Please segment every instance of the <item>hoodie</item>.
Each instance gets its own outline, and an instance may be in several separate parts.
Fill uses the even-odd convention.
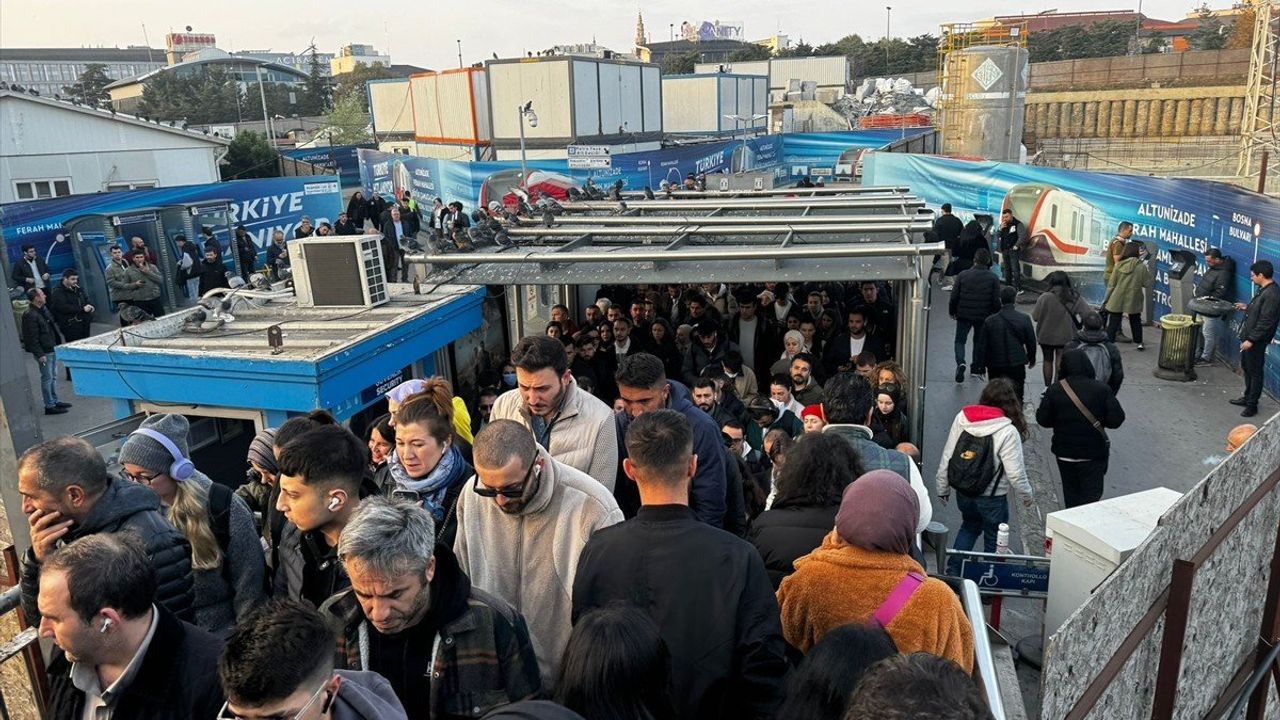
[[[1033,497],[1023,458],[1022,439],[1009,418],[998,408],[982,405],[970,405],[964,407],[953,422],[942,454],[935,480],[939,496],[949,495],[950,491],[947,475],[947,468],[956,444],[962,432],[967,432],[976,437],[991,437],[997,465],[997,472],[994,491],[989,487],[982,495],[999,497],[1007,495],[1011,486],[1023,502],[1029,504]]]
[[[1106,331],[1101,329],[1094,330],[1082,329],[1075,334],[1075,339],[1066,345],[1066,349],[1083,349],[1087,346],[1097,346],[1103,349],[1108,354],[1111,368],[1110,377],[1102,380],[1117,394],[1124,380],[1124,370],[1121,355],[1115,343],[1108,340]],[[1095,379],[1097,375],[1097,368],[1095,368]],[[1086,350],[1086,354],[1091,351]]]
[[[407,720],[407,715],[387,680],[377,673],[360,671],[336,671],[342,680],[331,708],[331,717],[335,720]]]
[[[134,532],[141,538],[156,574],[157,586],[156,601],[183,620],[194,622],[193,576],[190,557],[190,548],[185,538],[162,516],[159,497],[149,489],[129,481],[111,478],[82,522],[74,525],[58,544],[62,546],[82,537],[99,533]],[[23,608],[29,623],[38,625],[41,617],[37,605],[40,565],[29,548],[24,555],[21,582]]]
[[[454,549],[461,571],[470,577],[474,587],[504,599],[525,617],[545,687],[554,687],[557,671],[571,631],[571,595],[580,555],[589,537],[599,529],[622,522],[623,515],[609,490],[594,478],[556,460],[539,446],[538,457],[543,469],[535,476],[539,485],[525,506],[513,515],[501,510],[494,499],[463,491],[455,508],[458,528]]]

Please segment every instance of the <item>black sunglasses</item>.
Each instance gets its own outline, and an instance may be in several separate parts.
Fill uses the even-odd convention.
[[[500,488],[493,488],[480,484],[478,474],[472,476],[473,490],[479,496],[490,498],[501,496],[512,499],[517,499],[523,497],[528,487],[538,460],[535,458],[534,462],[529,466],[521,483],[515,486]]]

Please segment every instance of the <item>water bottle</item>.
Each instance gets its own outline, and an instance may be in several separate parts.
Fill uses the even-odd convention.
[[[1000,523],[998,527],[996,541],[996,555],[1006,555],[1013,554],[1009,546],[1009,525],[1006,523]]]

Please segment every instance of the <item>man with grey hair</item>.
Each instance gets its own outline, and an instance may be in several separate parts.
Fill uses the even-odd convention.
[[[329,599],[320,610],[336,619],[339,629],[335,669],[377,672],[388,680],[410,718],[480,717],[493,708],[533,696],[541,689],[537,661],[523,617],[506,602],[473,586],[448,547],[435,544],[433,516],[418,504],[375,497],[364,499],[345,527],[338,544],[338,554],[352,586]]]
[[[581,550],[593,532],[624,520],[611,492],[590,476],[554,459],[545,449],[536,443],[527,428],[513,420],[494,420],[474,438],[473,457],[476,476],[470,491],[464,490],[456,506],[458,530],[454,548],[463,571],[471,577],[476,586],[505,599],[526,616],[544,683],[552,688],[571,630],[571,593]]]

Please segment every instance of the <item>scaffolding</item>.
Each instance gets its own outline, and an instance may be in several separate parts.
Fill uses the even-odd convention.
[[[1280,80],[1280,5],[1272,0],[1248,0],[1255,12],[1255,23],[1251,48],[1250,70],[1246,90],[1245,114],[1243,120],[1237,175],[1256,184],[1263,170],[1263,156],[1269,153],[1273,162],[1280,159],[1280,108],[1276,106],[1279,98],[1277,84]]]
[[[953,112],[963,104],[964,99],[956,89],[963,86],[965,68],[962,63],[948,62],[950,56],[977,46],[994,46],[1026,48],[1028,35],[1026,22],[1009,23],[982,22],[978,23],[947,23],[942,25],[938,48],[938,84],[941,91],[938,108],[939,128],[944,153],[961,129],[959,113]]]

